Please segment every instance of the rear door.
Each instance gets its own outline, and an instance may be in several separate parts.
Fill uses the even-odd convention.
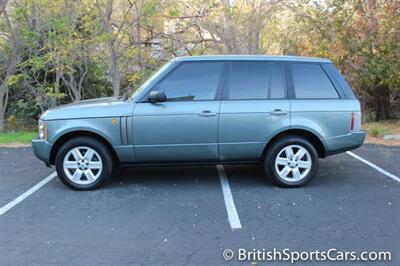
[[[136,156],[137,160],[143,162],[179,162],[202,161],[218,161],[217,129],[220,100],[218,95],[222,81],[225,63],[216,61],[209,62],[185,62],[181,63],[156,85],[152,90],[161,90],[165,92],[167,98],[166,102],[150,103],[145,99],[135,106],[133,120],[133,138]]]
[[[231,61],[229,68],[230,70],[227,77],[224,88],[223,98],[221,102],[218,139],[219,145],[219,157],[221,161],[240,160],[258,160],[261,156],[267,142],[278,132],[290,128],[290,105],[287,98],[285,73],[283,63],[279,62],[253,61]]]

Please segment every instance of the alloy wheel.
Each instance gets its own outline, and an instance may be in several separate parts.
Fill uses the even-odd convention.
[[[102,160],[98,153],[93,149],[89,147],[83,146],[73,148],[65,155],[63,163],[63,169],[65,174],[69,180],[76,184],[82,185],[86,185],[94,183],[100,176],[103,169],[103,165]]]
[[[275,169],[280,178],[288,182],[297,182],[305,178],[310,171],[312,167],[312,162],[310,154],[305,148],[299,145],[288,145],[282,149],[277,155],[275,159]]]

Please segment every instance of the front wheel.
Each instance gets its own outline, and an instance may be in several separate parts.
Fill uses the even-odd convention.
[[[78,190],[91,190],[99,187],[109,179],[112,173],[113,161],[110,152],[104,144],[96,139],[89,137],[78,137],[68,141],[61,147],[57,153],[55,161],[56,169],[58,176],[63,183],[73,189]]]
[[[314,147],[310,142],[303,138],[295,136],[287,136],[272,144],[266,155],[264,164],[267,175],[271,178],[273,182],[282,187],[299,187],[304,185],[310,181],[314,176],[318,167],[318,155]]]

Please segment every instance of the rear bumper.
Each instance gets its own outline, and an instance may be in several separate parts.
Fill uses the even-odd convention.
[[[349,134],[325,139],[326,149],[325,156],[327,156],[347,151],[355,149],[361,146],[364,142],[366,135],[365,131],[356,131],[358,132],[353,132]]]
[[[32,140],[32,145],[33,151],[36,157],[42,161],[45,162],[46,165],[50,165],[50,154],[52,145],[44,140],[37,138],[33,139]]]

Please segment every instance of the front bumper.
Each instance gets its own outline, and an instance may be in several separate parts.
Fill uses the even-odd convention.
[[[32,145],[33,151],[36,157],[44,162],[45,162],[45,164],[49,166],[50,164],[50,154],[52,146],[53,145],[49,143],[44,140],[38,138],[34,138],[33,140],[32,138]]]
[[[361,146],[364,142],[366,135],[365,131],[356,131],[358,132],[353,132],[349,134],[325,139],[326,149],[327,147],[325,155],[327,156],[347,151],[355,149]]]

